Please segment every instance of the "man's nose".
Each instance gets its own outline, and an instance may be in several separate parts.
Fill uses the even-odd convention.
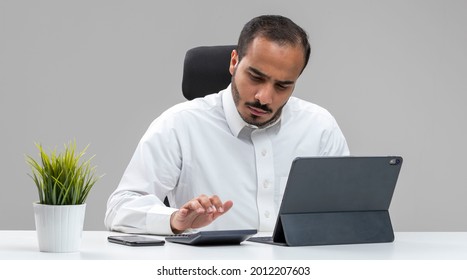
[[[272,103],[273,90],[275,89],[269,85],[263,85],[256,94],[255,97],[261,104],[262,105],[268,105]]]

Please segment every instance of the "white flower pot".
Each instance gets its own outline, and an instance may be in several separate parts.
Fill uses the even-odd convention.
[[[33,205],[34,209],[36,229],[38,238],[39,248],[41,252],[75,252],[79,251],[81,243],[81,238],[83,229],[86,204],[76,205],[49,205],[34,203]]]

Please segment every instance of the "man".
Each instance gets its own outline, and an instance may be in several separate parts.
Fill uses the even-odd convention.
[[[179,233],[189,229],[238,229],[255,228],[261,231],[272,231],[274,226],[292,160],[298,156],[340,156],[349,154],[346,141],[334,118],[324,109],[316,105],[291,96],[298,78],[307,64],[310,54],[310,46],[305,31],[287,18],[280,16],[261,16],[253,19],[245,25],[240,35],[237,49],[232,51],[229,71],[232,75],[231,85],[223,91],[177,105],[166,111],[153,122],[139,143],[118,187],[108,200],[105,223],[108,229],[136,233],[166,234]],[[162,201],[167,196],[172,207],[166,207]]]

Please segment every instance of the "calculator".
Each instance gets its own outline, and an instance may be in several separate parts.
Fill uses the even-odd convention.
[[[166,236],[164,240],[171,242],[192,245],[237,245],[244,241],[253,235],[257,233],[257,229],[243,229],[241,230],[231,230],[209,231],[200,231],[192,233],[180,234]]]

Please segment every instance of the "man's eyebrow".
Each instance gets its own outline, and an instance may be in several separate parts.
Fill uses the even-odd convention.
[[[248,67],[248,69],[251,73],[252,72],[257,75],[265,78],[270,78],[269,76],[263,73],[257,69],[253,67],[249,66],[251,67]]]
[[[248,66],[248,71],[252,72],[256,75],[261,77],[264,78],[270,79],[271,77],[267,75],[259,70],[255,68],[250,66],[249,68]],[[281,81],[283,80],[275,80],[275,82],[281,84],[285,85],[294,84],[295,82],[296,81],[287,80]]]

